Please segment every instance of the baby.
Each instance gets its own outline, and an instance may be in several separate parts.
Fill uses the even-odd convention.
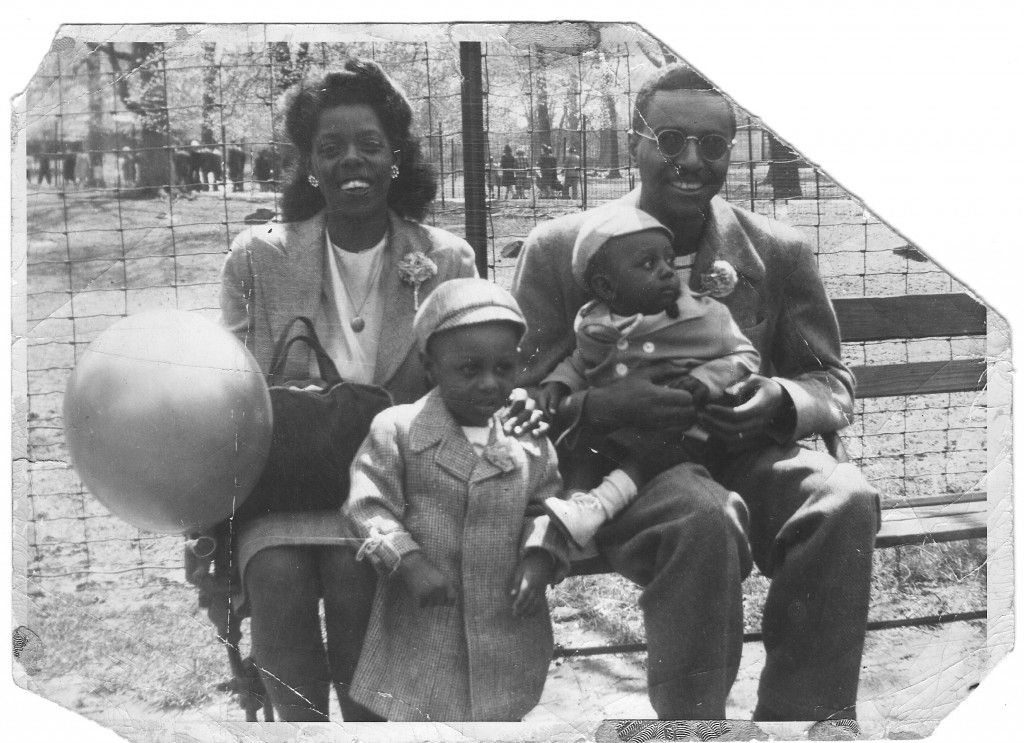
[[[496,414],[507,402],[521,364],[518,346],[526,326],[518,305],[508,292],[483,279],[456,279],[440,285],[426,300],[413,320],[418,347],[435,389],[417,402],[393,407],[378,415],[352,466],[351,491],[345,510],[358,535],[366,540],[359,552],[379,569],[380,577],[367,635],[350,696],[388,720],[518,720],[539,702],[553,650],[552,630],[545,599],[546,586],[564,577],[568,569],[568,544],[543,512],[542,502],[563,493],[553,445],[546,437],[519,440],[505,434]]]
[[[726,388],[759,369],[760,356],[735,323],[727,307],[707,296],[694,293],[681,283],[673,267],[672,233],[656,219],[641,210],[616,205],[597,209],[584,221],[574,246],[572,268],[575,279],[597,297],[579,309],[575,322],[577,350],[542,381],[536,400],[539,408],[554,414],[568,394],[591,387],[602,386],[639,368],[654,364],[668,364],[679,373],[667,385],[691,392],[696,407],[724,398]],[[625,427],[606,435],[571,429],[571,460],[563,468],[569,490],[593,488],[585,492],[575,492],[567,499],[547,499],[545,509],[579,548],[589,543],[600,526],[632,502],[642,485],[657,472],[685,461],[700,461],[708,454],[707,433],[695,426],[685,430],[655,431]],[[745,521],[746,509],[737,495],[730,502]],[[612,461],[620,465],[608,473]],[[605,472],[604,481],[593,487]]]

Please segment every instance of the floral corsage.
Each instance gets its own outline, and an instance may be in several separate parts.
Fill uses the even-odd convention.
[[[496,441],[488,445],[485,449],[483,453],[484,458],[503,472],[507,473],[512,471],[517,468],[517,463],[515,455],[508,440],[503,437],[499,437]]]
[[[709,270],[700,275],[700,285],[701,291],[716,299],[721,299],[731,294],[735,288],[738,280],[737,270],[726,260],[715,260]]]
[[[414,308],[418,310],[419,306],[419,289],[422,284],[437,274],[437,264],[422,251],[417,251],[407,254],[397,265],[401,281],[413,285],[414,297]]]

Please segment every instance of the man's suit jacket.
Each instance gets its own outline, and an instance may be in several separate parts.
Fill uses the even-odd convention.
[[[761,355],[761,374],[775,378],[788,392],[796,413],[795,426],[784,443],[790,443],[810,435],[838,430],[847,424],[852,413],[854,378],[841,360],[839,328],[816,265],[814,253],[800,233],[791,227],[732,205],[717,196],[711,202],[712,209],[697,250],[690,286],[699,290],[699,276],[717,260],[726,260],[734,266],[740,279],[733,293],[721,300],[730,310],[737,324]],[[520,384],[535,385],[575,349],[574,319],[577,311],[590,298],[572,277],[571,258],[575,238],[587,214],[581,212],[538,225],[524,243],[513,282],[513,292],[529,323],[521,348],[527,363]],[[637,206],[640,188],[604,208]]]
[[[250,228],[235,238],[223,269],[221,295],[222,323],[238,337],[254,355],[264,373],[268,372],[275,344],[286,323],[298,316],[315,317],[320,304],[326,259],[325,238],[326,220],[324,211],[307,220],[289,223],[271,223]],[[413,287],[402,280],[396,264],[409,253],[421,251],[437,264],[437,274],[420,286],[420,303],[435,287],[450,279],[476,276],[474,253],[466,241],[446,231],[403,219],[392,211],[381,276],[384,312],[373,383],[388,389],[397,404],[416,400],[429,389],[424,370],[415,349],[412,320],[416,310]],[[293,347],[283,378],[298,379],[309,377],[310,354],[304,345]]]

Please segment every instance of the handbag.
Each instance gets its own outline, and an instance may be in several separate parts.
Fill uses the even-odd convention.
[[[297,317],[288,323],[276,343],[268,376],[273,419],[273,429],[270,450],[261,476],[250,495],[235,512],[236,523],[270,513],[338,509],[347,498],[350,484],[349,467],[377,414],[393,404],[390,394],[379,386],[344,381],[323,347],[309,318]],[[287,363],[288,353],[297,342],[307,345],[316,357],[321,379],[279,383]],[[303,323],[306,333],[288,338],[297,323]]]

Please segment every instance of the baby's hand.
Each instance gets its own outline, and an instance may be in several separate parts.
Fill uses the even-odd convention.
[[[529,433],[538,438],[546,434],[550,427],[542,410],[537,405],[526,390],[522,388],[514,388],[510,394],[507,406],[501,413],[503,430],[507,435],[519,437]]]
[[[553,419],[557,415],[560,404],[570,393],[569,388],[564,384],[560,382],[549,382],[542,385],[534,395],[537,408]]]
[[[513,615],[517,617],[530,616],[536,614],[543,604],[547,585],[551,583],[554,577],[554,564],[552,556],[545,551],[535,549],[528,552],[518,566],[513,579],[513,586],[511,592],[513,599]]]
[[[397,570],[398,574],[414,597],[421,608],[435,606],[450,606],[454,604],[456,599],[455,589],[448,580],[419,550],[407,554],[402,557]]]
[[[673,388],[680,389],[689,392],[693,399],[694,407],[701,408],[708,402],[710,395],[710,390],[702,381],[690,375],[686,375],[677,381],[672,383]]]

